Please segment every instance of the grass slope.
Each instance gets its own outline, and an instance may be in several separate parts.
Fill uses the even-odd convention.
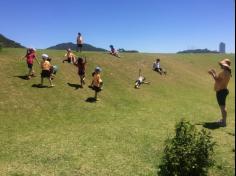
[[[200,54],[159,54],[162,64],[168,71],[168,76],[161,76],[150,69],[157,54],[123,54],[120,60],[105,53],[83,52],[82,55],[88,57],[86,84],[90,84],[92,71],[97,64],[103,68],[102,76],[104,83],[104,90],[100,95],[101,102],[93,103],[86,102],[86,99],[93,96],[94,92],[88,88],[75,89],[79,81],[76,68],[72,65],[61,63],[64,52],[51,50],[45,51],[38,51],[39,56],[45,52],[55,59],[51,62],[58,65],[60,69],[54,82],[57,87],[51,88],[37,88],[31,86],[40,82],[40,69],[35,62],[35,69],[38,76],[30,80],[24,80],[19,77],[27,73],[26,61],[18,61],[19,57],[25,54],[25,50],[19,49],[4,49],[0,54],[0,74],[1,78],[0,97],[0,175],[15,176],[49,176],[53,175],[64,176],[75,176],[110,175],[119,176],[156,175],[158,164],[163,153],[164,141],[174,133],[174,126],[182,117],[196,124],[199,129],[203,128],[202,124],[206,122],[213,122],[221,117],[213,89],[213,81],[207,73],[208,68],[215,68],[219,71],[218,61],[226,56],[233,61],[233,76],[229,85],[230,94],[227,99],[228,115],[228,124],[227,128],[209,129],[217,143],[215,158],[217,162],[215,167],[211,169],[209,175],[219,176],[224,175],[234,175],[235,123],[235,92],[234,55]],[[138,68],[141,68],[144,75],[152,83],[148,85],[142,85],[138,91],[133,88],[134,82],[138,74]]]

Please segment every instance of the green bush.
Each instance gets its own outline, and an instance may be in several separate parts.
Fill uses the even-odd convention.
[[[207,176],[208,168],[214,165],[213,154],[214,153],[213,149],[215,144],[212,140],[209,132],[208,134],[205,130],[197,131],[195,126],[183,120],[176,125],[176,134],[173,138],[166,141],[166,145],[164,151],[164,155],[158,170],[158,175],[163,176]]]
[[[0,53],[2,50],[2,44],[0,42]]]

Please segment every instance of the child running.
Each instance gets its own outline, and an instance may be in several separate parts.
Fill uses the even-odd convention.
[[[229,59],[225,59],[221,61],[220,60],[219,64],[222,70],[217,76],[215,69],[210,69],[208,72],[213,78],[215,82],[214,88],[216,92],[216,97],[221,111],[222,119],[221,118],[218,122],[220,126],[225,127],[226,125],[227,114],[226,103],[226,98],[229,93],[229,91],[227,88],[228,84],[230,80],[231,74],[231,68],[230,66],[231,62]]]
[[[83,86],[85,83],[85,68],[87,61],[86,60],[86,56],[84,60],[82,59],[84,58],[79,57],[78,60],[73,64],[78,67],[78,74],[80,78],[81,88],[83,88]]]
[[[68,63],[74,63],[75,61],[76,56],[73,54],[70,48],[69,49],[68,47],[67,52],[65,55],[66,59],[63,60],[63,64],[66,60]]]
[[[120,57],[118,53],[115,49],[113,45],[110,45],[110,50],[111,48],[110,54],[119,58],[120,58]]]
[[[36,57],[36,50],[33,48],[28,48],[25,56],[23,57],[22,58],[22,59],[26,58],[26,61],[29,71],[27,75],[27,79],[31,79],[32,76],[35,76],[35,73],[33,69],[33,65],[34,59],[36,60],[39,65],[39,62],[37,58]]]
[[[93,87],[92,87],[95,92],[95,94],[94,98],[97,102],[99,99],[97,97],[98,93],[102,90],[103,82],[101,78],[100,74],[102,70],[100,67],[96,67],[94,73],[92,84]]]
[[[138,78],[135,82],[135,86],[133,86],[137,89],[139,89],[142,83],[143,84],[150,84],[150,82],[146,82],[145,79],[147,79],[143,76],[141,76],[141,69],[139,69],[139,77]]]
[[[50,62],[47,60],[49,58],[47,54],[42,54],[42,59],[43,59],[41,63],[42,72],[41,73],[41,84],[38,86],[42,87],[43,86],[43,82],[44,78],[48,78],[49,80],[50,86],[48,87],[54,87],[54,84],[53,86],[51,78],[51,74],[50,70],[51,66]]]

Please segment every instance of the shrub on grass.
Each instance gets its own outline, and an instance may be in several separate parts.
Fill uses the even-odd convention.
[[[214,151],[213,149],[215,144],[212,140],[211,134],[204,130],[198,131],[195,126],[183,120],[176,125],[176,134],[173,138],[166,141],[166,145],[164,151],[164,155],[161,162],[159,166],[158,175],[163,176],[207,176],[208,168],[214,165],[213,155]]]

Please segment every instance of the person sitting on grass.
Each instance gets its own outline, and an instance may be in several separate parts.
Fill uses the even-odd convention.
[[[220,60],[219,64],[222,70],[217,76],[215,69],[210,69],[208,72],[213,78],[215,82],[214,88],[216,92],[216,96],[221,112],[222,117],[218,122],[220,126],[225,127],[226,127],[227,112],[226,105],[226,98],[229,93],[229,91],[227,88],[228,84],[230,80],[231,74],[231,70],[230,66],[231,62],[229,59],[225,59],[221,61]]]
[[[86,56],[84,60],[82,59],[84,58],[79,57],[75,63],[73,64],[78,67],[78,74],[80,78],[81,87],[82,89],[84,84],[85,86],[85,67],[87,62],[86,60]]]
[[[110,54],[119,58],[120,58],[120,57],[118,53],[115,49],[113,45],[110,45],[110,50],[111,48]]]
[[[92,87],[95,92],[95,94],[94,98],[97,102],[99,99],[97,97],[99,92],[101,91],[103,86],[103,82],[101,78],[100,74],[102,70],[100,67],[96,67],[94,73],[92,84]]]
[[[167,73],[165,69],[161,68],[160,64],[160,60],[158,57],[155,62],[153,64],[153,70],[159,73],[160,75],[165,74],[166,76]]]
[[[146,78],[145,77],[141,75],[141,69],[139,69],[139,77],[138,78],[135,82],[135,86],[133,86],[137,89],[139,89],[142,83],[143,84],[150,84],[150,82],[146,82],[145,80]]]
[[[42,72],[41,73],[41,84],[38,86],[42,87],[43,86],[43,82],[44,78],[48,78],[49,80],[50,86],[48,87],[54,87],[54,86],[51,79],[51,74],[50,70],[51,66],[50,62],[47,60],[49,58],[47,54],[42,54],[42,59],[43,59],[41,63]]]
[[[73,54],[70,48],[69,49],[68,47],[67,52],[65,55],[66,59],[65,58],[62,62],[64,63],[66,61],[69,63],[74,63],[75,61],[76,56]]]
[[[37,58],[36,57],[36,50],[33,48],[28,48],[25,56],[23,57],[22,58],[22,59],[26,58],[26,61],[29,71],[27,75],[27,79],[31,79],[32,76],[35,76],[35,71],[33,69],[33,65],[34,59],[36,60],[38,64],[40,64]]]

